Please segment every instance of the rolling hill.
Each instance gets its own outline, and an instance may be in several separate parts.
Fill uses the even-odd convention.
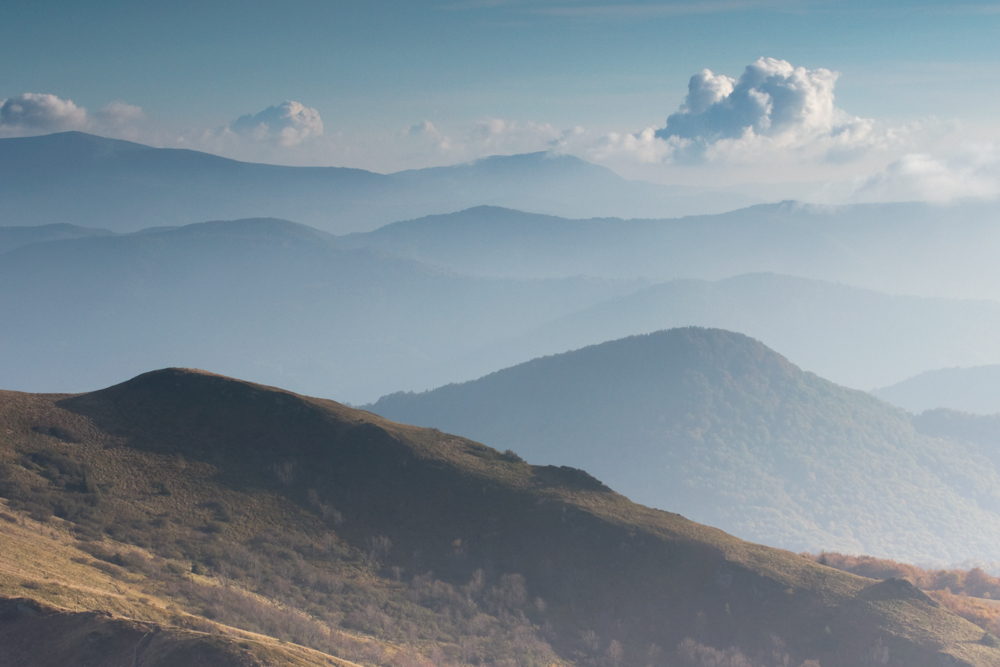
[[[1000,365],[994,364],[974,366],[969,363],[969,367],[952,367],[929,370],[891,385],[872,390],[873,394],[884,400],[916,413],[936,408],[944,408],[983,415],[1000,413]],[[956,362],[953,366],[959,366],[962,362]]]
[[[575,158],[541,153],[493,157],[457,166],[407,171],[387,175],[349,168],[291,167],[241,162],[191,150],[157,148],[75,132],[66,132],[42,136],[0,139],[0,221],[5,225],[32,225],[68,223],[123,232],[158,226],[179,226],[214,219],[273,217],[290,219],[332,232],[341,233],[367,230],[398,220],[489,204],[569,216],[602,215],[669,217],[697,212],[720,212],[759,201],[742,195],[698,192],[626,180],[607,169]]]
[[[0,657],[18,656],[24,666],[87,664],[205,664],[206,653],[220,665],[321,664],[318,651],[371,665],[520,665],[640,666],[779,665],[838,667],[878,664],[894,667],[989,667],[1000,659],[995,639],[938,605],[905,581],[863,579],[782,550],[754,545],[673,514],[636,505],[579,469],[533,465],[464,438],[392,422],[342,405],[197,371],[170,369],[146,374],[112,388],[80,395],[0,394],[0,596]],[[201,661],[182,662],[200,650]]]
[[[1000,467],[970,444],[918,434],[906,413],[863,392],[850,390],[803,371],[756,340],[723,330],[685,328],[626,338],[520,364],[467,383],[449,385],[421,394],[399,393],[383,397],[369,409],[388,418],[458,433],[516,452],[534,464],[562,463],[585,469],[640,503],[674,511],[747,539],[796,550],[860,553],[919,562],[951,563],[973,558],[990,560],[1000,546]]]

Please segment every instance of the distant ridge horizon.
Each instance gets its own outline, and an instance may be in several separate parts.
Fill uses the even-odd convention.
[[[568,217],[604,216],[661,218],[734,210],[763,200],[745,195],[628,180],[610,169],[569,155],[544,152],[494,155],[446,166],[404,170],[385,174],[352,167],[287,166],[238,160],[188,148],[163,148],[71,130],[39,136],[0,138],[0,218],[8,224],[31,225],[60,222],[125,231],[152,226],[176,225],[207,220],[258,217],[286,218],[338,234],[368,230],[393,222],[485,204]]]

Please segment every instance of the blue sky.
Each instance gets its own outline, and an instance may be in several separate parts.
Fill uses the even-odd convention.
[[[894,169],[971,170],[987,184],[959,195],[988,195],[1000,102],[1000,3],[743,1],[739,0],[601,2],[582,0],[413,0],[409,2],[70,2],[0,0],[0,98],[25,103],[0,118],[0,134],[11,136],[74,128],[166,146],[185,146],[245,159],[284,163],[354,166],[382,171],[459,162],[489,154],[551,149],[576,154],[632,177],[689,184],[804,181],[842,184],[838,194],[888,186]],[[754,142],[678,147],[661,135],[668,116],[682,109],[691,77],[705,69],[738,82],[745,69],[765,56],[808,73],[829,70],[839,74],[829,92],[838,118],[821,128],[802,126],[789,135],[764,137],[758,123]],[[29,104],[48,105],[27,122]],[[845,126],[866,136],[843,140]],[[26,92],[54,97],[29,100]],[[76,111],[57,106],[71,100]]]

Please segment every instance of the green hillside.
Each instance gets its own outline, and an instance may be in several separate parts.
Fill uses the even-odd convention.
[[[640,503],[674,511],[745,538],[798,551],[832,550],[923,562],[956,562],[970,558],[992,560],[1000,547],[1000,475],[995,464],[969,443],[929,437],[916,432],[906,413],[863,392],[850,390],[804,372],[762,344],[743,335],[715,329],[686,328],[631,337],[525,363],[467,383],[451,385],[420,394],[392,394],[370,408],[388,418],[463,434],[502,449],[510,448],[532,463],[564,463],[585,469]]]
[[[17,654],[20,665],[119,664],[110,658],[84,663],[72,643],[105,642],[120,654],[133,638],[133,661],[149,665],[187,664],[169,634],[216,654],[216,665],[324,664],[303,646],[369,665],[486,665],[689,666],[728,665],[854,667],[871,663],[905,667],[996,665],[1000,656],[982,630],[944,610],[904,581],[877,582],[827,568],[795,554],[748,543],[672,514],[634,504],[582,471],[563,467],[536,467],[464,438],[395,423],[342,405],[196,371],[173,369],[154,372],[105,390],[81,395],[0,393],[0,493],[5,499],[0,520],[0,594],[10,599],[0,610],[0,659]],[[23,647],[24,638],[67,627],[88,628],[86,633],[55,632],[43,648]]]

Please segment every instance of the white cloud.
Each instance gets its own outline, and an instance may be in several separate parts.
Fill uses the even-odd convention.
[[[640,163],[723,164],[757,163],[770,160],[831,161],[850,160],[871,149],[887,147],[893,139],[891,133],[877,131],[874,121],[852,116],[835,106],[833,90],[839,74],[823,68],[809,70],[775,58],[761,58],[747,67],[738,80],[706,69],[690,78],[687,97],[678,111],[669,116],[664,128],[648,128],[636,134],[611,133],[590,152],[598,160],[631,155]]]
[[[310,137],[322,136],[324,132],[322,120],[318,111],[295,101],[286,101],[279,105],[270,107],[256,114],[248,114],[240,117],[228,127],[233,133],[260,141],[274,142],[285,147],[298,145]]]
[[[0,101],[0,136],[20,136],[72,130],[87,129],[90,122],[85,109],[77,106],[70,100],[64,100],[52,94],[25,93],[18,96]]]
[[[851,198],[856,201],[924,201],[945,203],[961,199],[991,199],[1000,195],[1000,148],[995,144],[968,144],[955,154],[945,158],[937,158],[927,154],[917,153],[908,154],[891,163],[882,171],[861,181]]]
[[[26,136],[73,130],[93,132],[110,137],[135,139],[140,135],[135,125],[145,118],[142,108],[120,101],[115,101],[103,107],[95,114],[89,114],[86,108],[76,105],[73,101],[50,94],[25,93],[18,96],[0,101],[0,136]]]

